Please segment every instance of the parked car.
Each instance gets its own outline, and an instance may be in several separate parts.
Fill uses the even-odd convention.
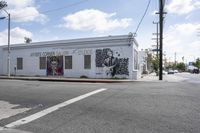
[[[179,71],[178,70],[174,70],[174,73],[178,73]]]
[[[163,70],[162,74],[165,75],[169,74],[168,73],[167,71]]]
[[[174,74],[174,70],[170,70],[169,69],[168,74]]]
[[[194,69],[192,72],[192,73],[197,74],[199,74],[199,69]]]

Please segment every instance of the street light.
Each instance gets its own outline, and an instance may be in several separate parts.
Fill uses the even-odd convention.
[[[10,76],[10,13],[9,13],[5,10],[3,8],[3,10],[8,16],[8,49],[7,62],[7,74],[9,78]],[[4,19],[7,17],[0,17],[0,19]]]

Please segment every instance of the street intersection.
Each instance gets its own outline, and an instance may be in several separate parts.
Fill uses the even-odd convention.
[[[199,125],[200,121],[200,84],[199,80],[200,75],[195,75],[184,73],[180,74],[166,75],[165,80],[161,81],[153,80],[157,77],[144,77],[143,80],[125,83],[78,83],[56,82],[27,81],[17,80],[0,80],[0,133],[67,133],[101,133],[105,132],[112,133],[190,133],[199,133],[200,129]]]

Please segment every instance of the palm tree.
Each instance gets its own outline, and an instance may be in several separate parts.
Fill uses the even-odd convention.
[[[32,42],[32,39],[28,37],[24,37],[25,43],[28,44]]]
[[[3,1],[0,1],[0,10],[6,7],[7,7],[7,2]]]

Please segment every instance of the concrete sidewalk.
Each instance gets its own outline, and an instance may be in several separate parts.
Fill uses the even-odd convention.
[[[75,78],[57,77],[38,77],[14,76],[9,77],[5,76],[0,76],[0,79],[20,80],[24,80],[41,81],[45,81],[62,82],[80,82],[97,83],[122,83],[138,81],[151,82],[178,82],[186,80],[188,78],[184,78],[177,75],[178,74],[163,75],[163,79],[164,80],[160,81],[158,75],[157,77],[155,73],[150,73],[152,74],[144,75],[143,76],[143,77],[137,80],[123,79],[99,79],[81,78]]]
[[[152,74],[144,75],[143,74],[143,78],[142,78],[137,81],[143,81],[158,82],[164,82],[162,81],[167,82],[180,82],[188,79],[186,78],[184,78],[177,75],[179,74],[171,74],[163,75],[163,80],[161,81],[159,80],[159,76],[156,76],[156,73],[150,73]]]
[[[0,76],[0,79],[4,79],[17,80],[25,80],[40,81],[48,81],[63,82],[82,82],[97,83],[116,83],[131,82],[135,81],[136,80],[124,79],[98,79],[82,78],[74,78],[58,77],[30,77],[26,76],[28,77],[22,76],[9,76],[11,77],[4,76]]]

